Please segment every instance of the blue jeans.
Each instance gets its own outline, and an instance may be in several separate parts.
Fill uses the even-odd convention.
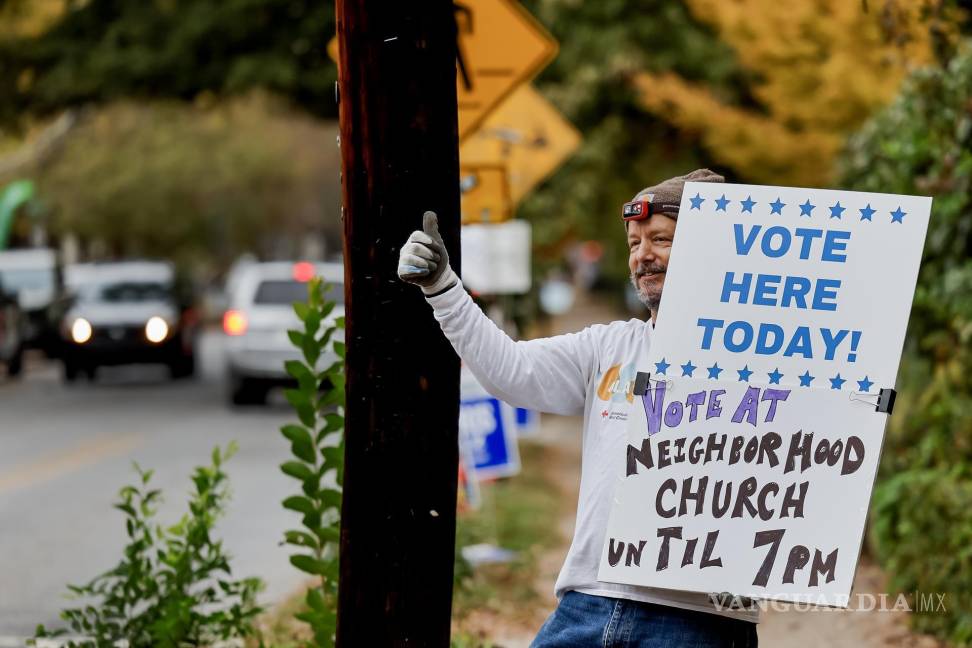
[[[756,624],[707,613],[623,599],[616,599],[568,591],[562,598],[557,608],[544,624],[530,648],[755,648],[757,644]]]

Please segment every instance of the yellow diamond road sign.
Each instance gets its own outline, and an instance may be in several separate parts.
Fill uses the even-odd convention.
[[[530,85],[522,85],[483,121],[478,130],[460,144],[460,166],[467,168],[492,167],[502,166],[506,168],[510,202],[514,206],[564,162],[580,145],[581,135],[559,112]],[[476,188],[462,193],[463,203],[473,200],[483,204],[486,199],[475,196]],[[488,186],[483,182],[483,191]]]
[[[498,164],[466,165],[460,164],[461,220],[462,224],[503,222],[510,219],[512,215],[512,207],[508,182],[508,175],[505,166]]]
[[[532,16],[513,0],[456,0],[455,11],[458,34],[457,91],[459,114],[459,134],[461,139],[472,133],[495,107],[517,87],[534,76],[557,55],[557,43]]]
[[[494,108],[516,88],[533,77],[557,55],[557,43],[541,25],[515,0],[455,0],[454,7],[457,30],[457,90],[459,137],[463,139],[474,131]],[[328,45],[328,52],[333,60],[338,61],[338,42],[335,36]]]

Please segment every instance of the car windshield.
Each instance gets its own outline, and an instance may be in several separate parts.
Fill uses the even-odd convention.
[[[254,299],[254,305],[284,305],[289,306],[295,302],[307,302],[307,283],[294,280],[265,280],[259,284]],[[325,298],[340,305],[344,303],[344,295],[343,284],[337,283],[328,286],[325,292]]]
[[[83,301],[106,303],[125,303],[142,302],[165,301],[170,299],[172,291],[170,286],[164,283],[143,281],[139,282],[132,281],[84,286],[80,288],[79,293]]]
[[[0,281],[6,291],[37,290],[52,290],[55,282],[55,274],[50,268],[26,268],[24,269],[9,269],[0,271]]]

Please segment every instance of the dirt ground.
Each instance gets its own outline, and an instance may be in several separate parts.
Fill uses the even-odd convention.
[[[884,591],[885,578],[879,567],[863,559],[858,570],[850,609],[840,611],[829,609],[797,610],[780,603],[763,613],[758,631],[760,646],[804,648],[822,646],[833,648],[938,648],[945,645],[932,638],[913,634],[908,627],[908,612],[894,610],[895,596],[886,594],[886,610],[881,610],[880,596]],[[553,587],[572,536],[580,473],[581,418],[544,415],[538,440],[549,447],[549,460],[544,466],[568,503],[560,523],[562,543],[542,556],[540,572],[535,587],[541,602],[533,615],[520,615],[515,623],[486,614],[474,615],[467,628],[480,628],[481,636],[488,636],[497,648],[527,648],[542,623],[556,605]],[[570,315],[557,321],[546,334],[575,331],[591,323],[626,317],[595,301],[587,299],[581,301]]]

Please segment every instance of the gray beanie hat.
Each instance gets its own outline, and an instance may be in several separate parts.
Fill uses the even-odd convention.
[[[685,175],[668,179],[656,185],[647,187],[640,191],[632,200],[639,200],[648,197],[655,213],[664,213],[672,218],[677,219],[685,182],[710,182],[721,183],[726,181],[724,177],[708,169],[703,168],[691,172]]]

